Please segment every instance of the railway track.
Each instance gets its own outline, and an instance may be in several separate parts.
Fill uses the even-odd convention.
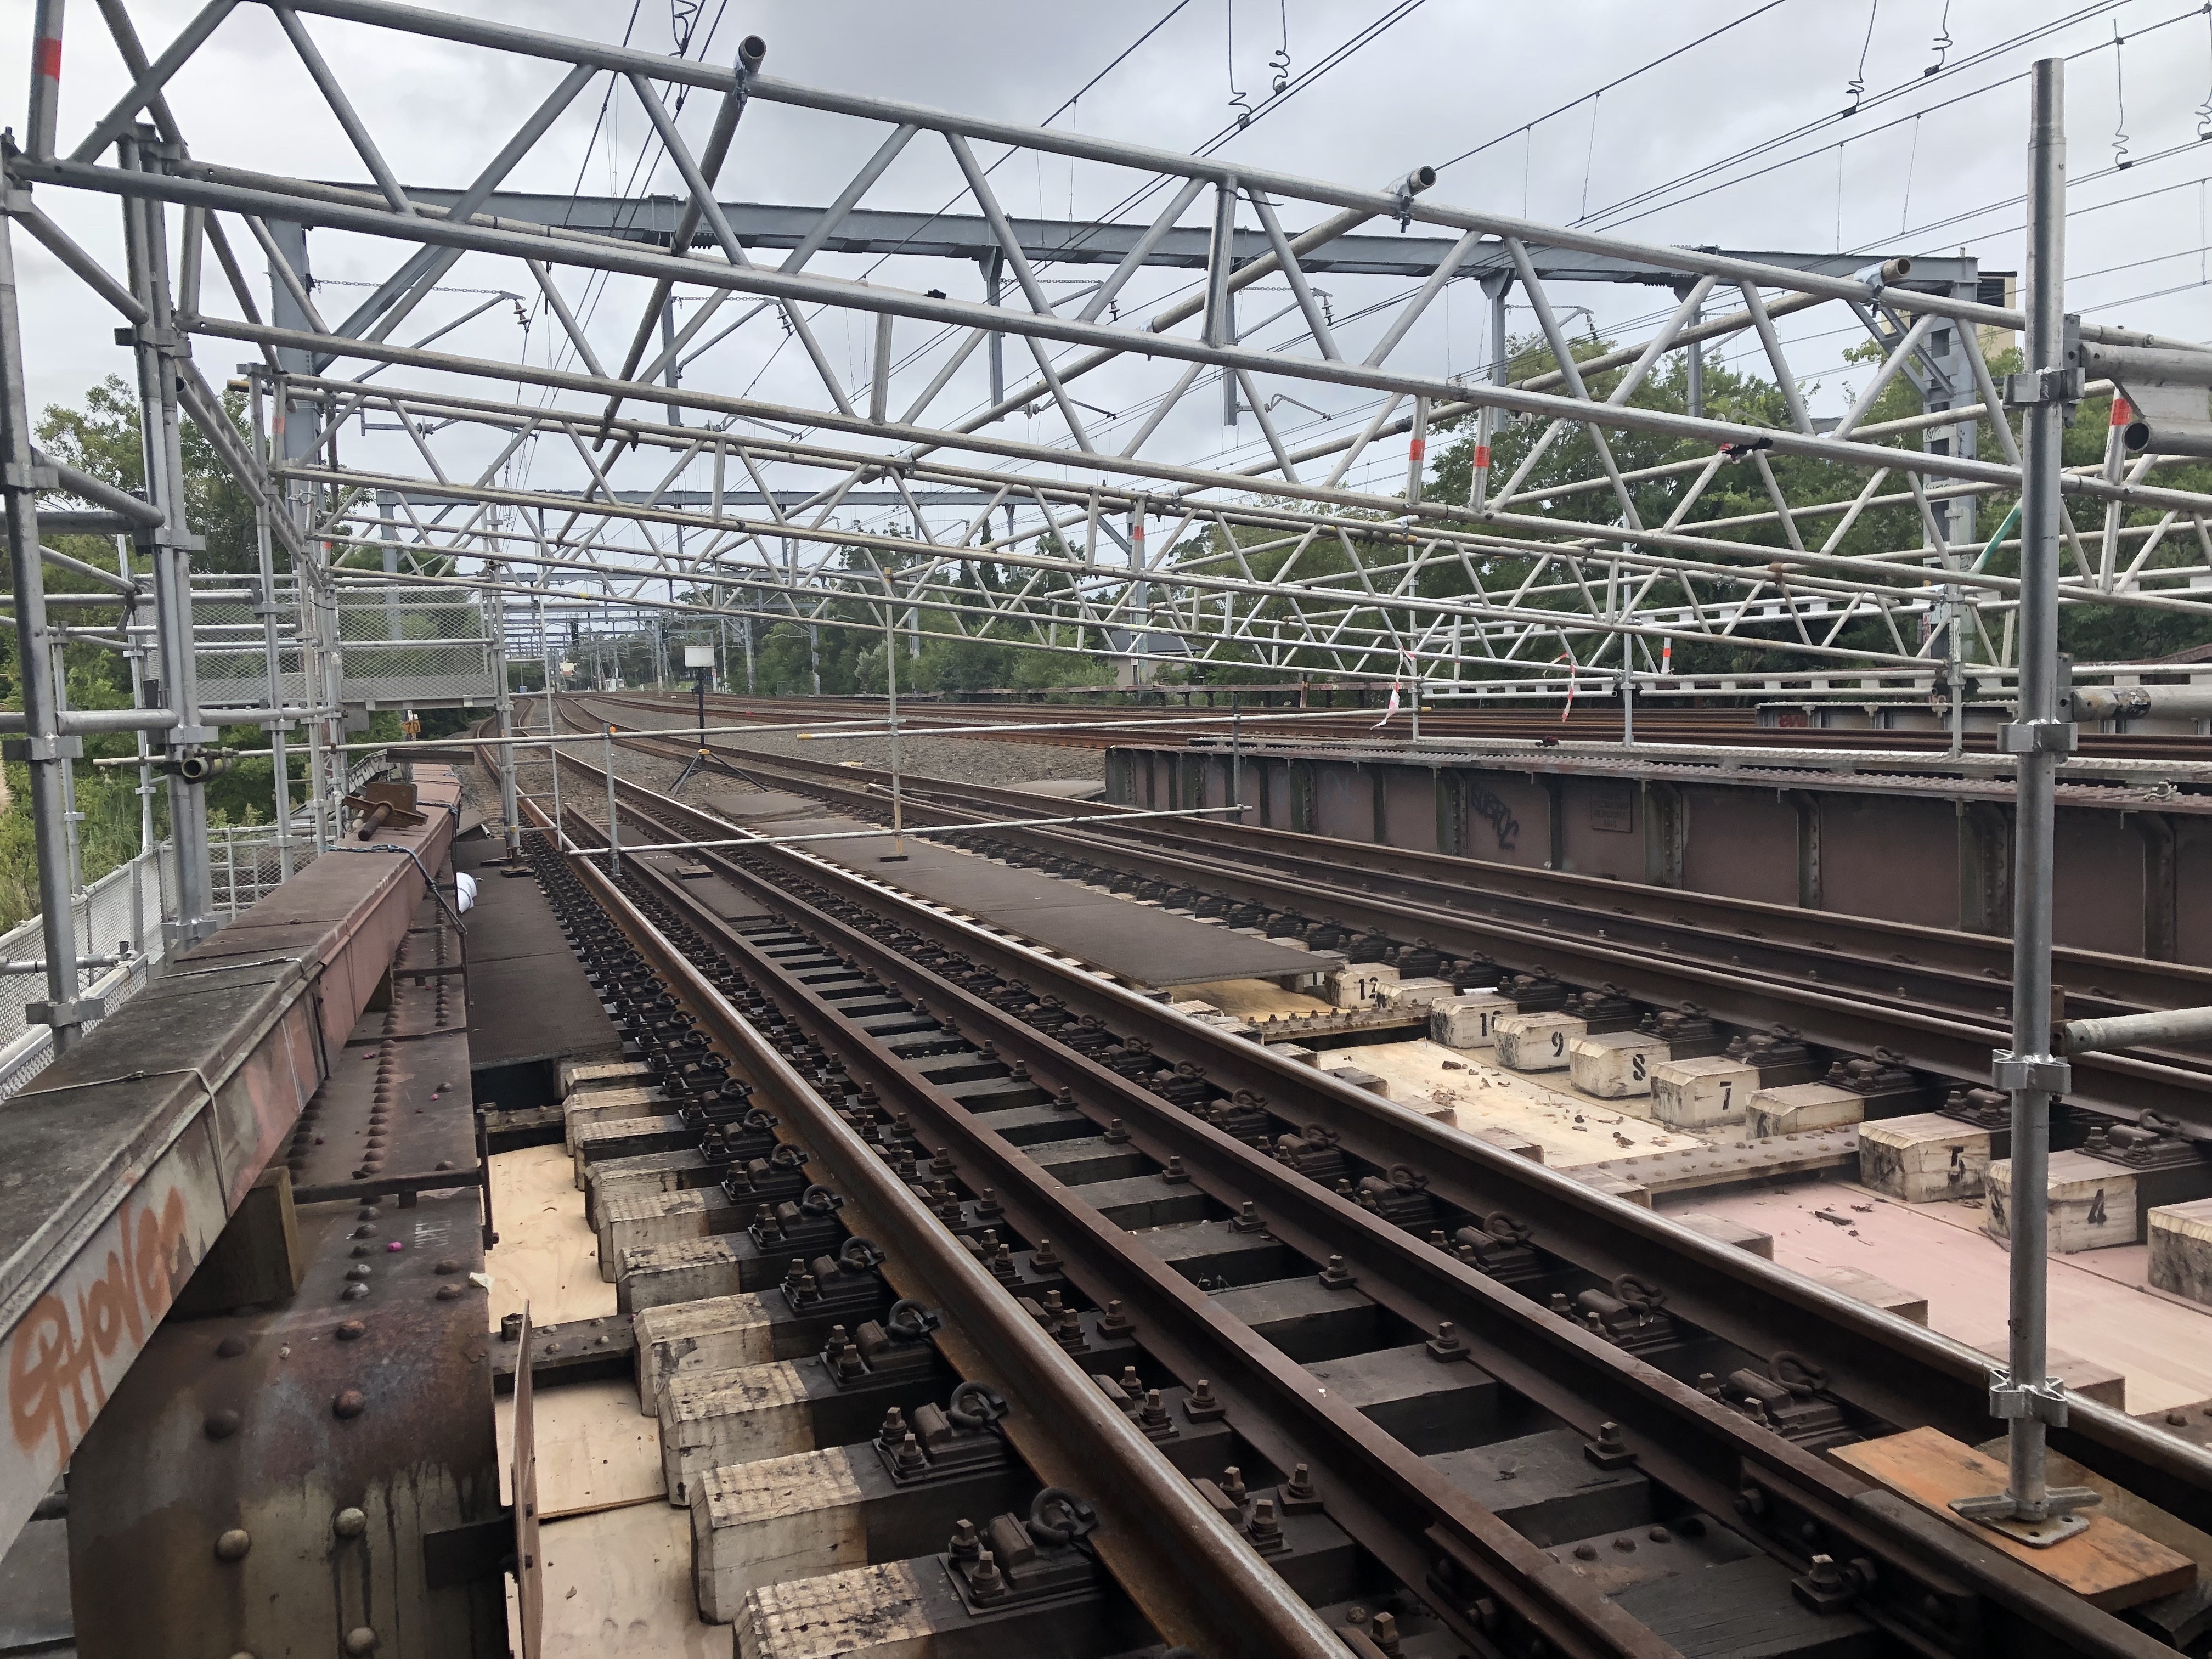
[[[1960,1106],[2000,1127],[2004,1109],[1996,1097],[1966,1100],[1986,1079],[1989,1053],[2008,1042],[2010,942],[1984,936],[1226,823],[1186,824],[1091,805],[1083,824],[987,830],[959,842],[1155,898],[1261,906],[1270,929],[1387,962],[1414,949],[1476,969],[1486,963],[1581,994],[1611,988],[1644,1012],[1693,1010],[1745,1034],[1781,1032],[1844,1060],[1888,1054],[1961,1091]],[[2212,1059],[2179,1049],[2079,1056],[2071,1120],[2058,1127],[2060,1146],[2078,1143],[2101,1122],[2150,1123],[2152,1157],[2179,1159],[2212,1139]],[[2063,948],[2054,957],[2067,1018],[2212,1004],[2212,969]],[[710,752],[767,785],[812,793],[860,814],[880,817],[890,776],[875,769],[763,755],[712,743]],[[1028,792],[923,779],[905,784],[908,822],[944,827],[1037,815],[1038,797]],[[641,712],[626,702],[567,699],[573,717],[598,729]],[[639,752],[688,761],[698,745],[683,738],[625,734],[617,740]]]
[[[2155,1642],[1822,1457],[1833,1446],[1911,1426],[1980,1438],[1986,1431],[1982,1357],[1464,1138],[795,848],[764,844],[656,858],[537,857],[587,960],[681,1109],[650,1170],[592,1163],[604,1242],[708,1212],[744,1260],[741,1228],[798,1158],[890,1253],[881,1275],[943,1316],[935,1332],[912,1311],[877,1328],[885,1378],[926,1336],[943,1374],[994,1387],[1012,1408],[999,1429],[1037,1481],[1076,1491],[1098,1522],[1087,1543],[1114,1583],[1087,1577],[1064,1499],[986,1534],[1030,1558],[983,1568],[957,1533],[934,1561],[998,1632],[1054,1651],[1113,1654],[1121,1608],[1198,1651],[1654,1655],[1705,1650],[1715,1608],[1741,1614],[1785,1652],[2159,1652]],[[2204,1524],[2212,1463],[2117,1413],[2084,1408],[2060,1438],[2089,1467]],[[731,825],[639,784],[617,781],[624,841],[724,840]],[[1091,1597],[1087,1647],[1050,1622],[1054,1596]],[[763,1602],[740,1613],[739,1652],[778,1652],[760,1636]],[[627,1296],[659,1263],[618,1250]],[[572,811],[567,834],[586,849],[604,835]],[[745,1075],[741,1097],[713,1054]]]
[[[916,700],[907,707],[917,726],[992,727],[994,740],[1090,748],[1217,741],[1231,715],[1224,687],[1192,692],[1200,701],[1187,706],[1164,702],[1151,708],[1075,703],[969,703]],[[1653,747],[1697,745],[1765,748],[1782,755],[1810,750],[1906,752],[1941,759],[1950,749],[1943,730],[1765,726],[1736,709],[1681,710],[1645,705],[1635,715],[1636,741]],[[1419,724],[1424,741],[1618,743],[1622,732],[1618,711],[1577,714],[1465,711],[1445,706],[1425,709]],[[757,720],[764,724],[835,720],[882,721],[885,705],[878,697],[776,698],[711,693],[707,706],[718,720]],[[1311,710],[1303,720],[1291,708],[1246,702],[1247,736],[1272,742],[1335,742],[1367,736],[1381,709]],[[2182,733],[2082,732],[2076,755],[2086,759],[2212,763],[2212,737]],[[617,694],[641,705],[663,709],[690,704],[687,695]],[[1963,742],[1966,753],[1986,757],[1996,755],[1993,732],[1970,730]],[[1411,726],[1403,713],[1391,720],[1387,734],[1402,739]],[[1059,728],[1024,732],[1023,726]],[[1211,715],[1215,724],[1193,723]]]

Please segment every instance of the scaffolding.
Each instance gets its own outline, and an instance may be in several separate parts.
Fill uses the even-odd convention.
[[[173,949],[221,925],[204,787],[219,725],[257,725],[308,749],[308,840],[331,833],[349,710],[483,704],[512,735],[508,661],[535,682],[671,676],[671,645],[714,640],[724,683],[752,684],[755,624],[850,630],[912,653],[931,639],[1115,656],[1133,682],[1163,662],[1409,683],[1423,694],[1662,696],[1758,688],[1946,700],[1954,732],[1969,693],[2018,702],[2024,811],[2072,724],[2071,685],[2051,659],[2061,607],[2212,617],[2212,499],[2160,472],[2212,454],[2212,352],[2065,314],[2056,241],[2039,245],[2024,294],[1969,261],[1725,252],[1650,244],[1449,204],[1425,167],[1368,188],[772,78],[757,37],[716,64],[374,0],[272,3],[301,90],[336,119],[371,183],[317,182],[190,145],[176,106],[228,73],[210,51],[259,0],[211,0],[153,50],[121,0],[98,9],[131,77],[82,132],[61,133],[63,0],[37,0],[26,139],[9,155],[0,248],[0,416],[24,694],[19,729],[39,830],[46,994],[22,1012],[62,1045],[100,1009],[63,856],[69,767],[87,733],[145,732],[174,828],[162,926]],[[135,356],[148,487],[134,495],[62,467],[32,447],[12,259],[20,232],[107,301]],[[538,100],[465,184],[404,185],[339,67],[395,37],[463,85],[492,57]],[[149,695],[133,710],[68,711],[57,700],[42,573],[42,532],[125,538],[125,573],[98,573]],[[507,183],[562,123],[601,90],[643,118],[681,192],[615,201],[512,193]],[[249,577],[195,574],[179,432],[203,434],[253,504],[259,566]],[[820,210],[724,201],[717,180],[753,139],[855,158],[845,185]],[[991,174],[1048,157],[1125,204],[1099,222],[1011,218]],[[1803,392],[1806,342],[1840,328],[1871,348],[1863,382],[1840,416],[1815,417]],[[1596,285],[1662,294],[1664,307],[1623,344],[1575,337],[1564,296]],[[1489,362],[1455,374],[1423,323],[1455,282],[1483,295]],[[39,202],[60,191],[112,199],[124,230],[112,258],[81,246]],[[472,349],[473,319],[526,295],[559,350]],[[342,317],[311,270],[311,229],[382,274]],[[2054,412],[2110,394],[2116,415],[2096,462],[2062,465]],[[494,297],[403,343],[462,261]],[[1761,398],[1710,407],[1703,388],[1723,349],[1757,365]],[[2023,1027],[2008,1087],[2048,1095],[2046,1042]],[[2122,688],[2197,673],[2120,660],[2071,671]],[[1716,645],[1771,670],[1671,666]],[[1990,348],[2026,331],[2026,370],[2001,377]],[[2038,81],[2040,155],[2051,146],[2055,71]],[[1430,448],[1449,440],[1465,466],[1445,491]],[[1528,349],[1509,350],[1508,305],[1531,319]],[[1917,409],[1871,418],[1893,386]],[[248,359],[211,379],[197,353]],[[2022,1509],[2045,1504],[2016,1463]]]

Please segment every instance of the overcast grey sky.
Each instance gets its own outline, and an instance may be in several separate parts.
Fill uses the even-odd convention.
[[[1443,171],[1437,198],[1662,240],[1753,249],[1973,252],[1989,269],[2018,265],[2026,69],[2035,56],[2069,54],[2073,306],[2155,295],[2097,315],[2192,338],[2212,337],[2205,187],[2212,147],[2197,143],[2212,90],[2212,27],[2191,0],[2072,4],[2012,0],[1692,0],[1668,6],[1597,0],[1540,6],[1425,0],[1339,66],[1233,137],[1224,154],[1273,168],[1366,185],[1489,145]],[[949,0],[933,6],[842,0],[779,6],[702,0],[708,56],[726,63],[744,32],[769,41],[768,72],[785,79],[1030,122],[1045,117],[1171,9],[1173,0],[1108,7]],[[1278,54],[1296,76],[1402,6],[1384,0],[1191,0],[1055,125],[1164,147],[1192,149],[1233,121],[1232,86],[1262,106]],[[405,183],[464,183],[556,78],[550,68],[314,17],[309,26]],[[241,4],[171,94],[195,154],[229,164],[349,180],[364,172],[264,7]],[[757,103],[721,179],[726,198],[822,203],[866,156],[883,129]],[[103,308],[20,234],[15,239],[34,403],[72,399],[101,374],[129,368]],[[622,188],[647,136],[642,114],[617,99],[590,149],[604,77],[512,180],[540,190]],[[444,9],[664,52],[671,47],[671,0],[475,0]],[[1028,157],[994,176],[1010,211],[1092,216],[1117,200],[1127,179],[1105,168]],[[94,5],[70,9],[62,124],[65,148],[110,104],[125,78]],[[1480,296],[1461,286],[1425,326],[1425,358],[1463,372],[1486,350]],[[949,192],[950,167],[917,148],[868,197],[869,206],[938,207]],[[695,384],[805,392],[741,340],[692,371]],[[315,232],[316,276],[334,284],[384,275],[391,247]],[[114,204],[42,188],[41,204],[119,267]],[[0,0],[0,37],[13,43],[4,118],[21,128],[31,0]],[[510,358],[523,343],[513,311],[498,307],[447,343]],[[174,0],[131,0],[148,47],[155,52],[197,8]],[[1619,289],[1593,296],[1601,321],[1650,313],[1664,298]],[[610,302],[592,331],[617,360],[630,319]],[[1750,20],[1593,100],[1587,94],[1745,17]],[[1175,453],[1205,453],[1218,438],[1210,438],[1195,426],[1162,434]],[[203,341],[197,355],[213,376],[245,354],[234,345]],[[710,121],[712,99],[695,98],[682,121],[696,137]],[[839,362],[865,362],[866,342],[824,341]],[[1660,189],[1808,127],[1771,152]],[[1947,25],[1952,73],[1924,77]],[[2040,40],[1991,53],[2008,40],[2064,19]],[[860,262],[822,259],[816,269],[856,276]],[[1838,120],[1857,80],[1868,106]],[[1806,343],[1801,368],[1824,368],[1820,343]],[[542,321],[528,349],[541,362],[550,343]],[[355,291],[338,289],[324,309],[342,315]],[[1340,305],[1381,293],[1346,287]],[[447,280],[467,287],[473,258]],[[920,266],[884,278],[920,283]]]

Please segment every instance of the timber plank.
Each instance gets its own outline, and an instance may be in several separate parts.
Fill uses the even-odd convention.
[[[2088,1511],[2087,1530],[2045,1549],[2029,1547],[1993,1529],[1964,1521],[1948,1507],[1952,1499],[2003,1491],[2007,1478],[2006,1466],[1928,1426],[1883,1438],[1834,1448],[1830,1457],[1952,1523],[2106,1611],[2118,1611],[2176,1593],[2194,1583],[2197,1566],[2191,1559],[2143,1535],[2099,1510]]]

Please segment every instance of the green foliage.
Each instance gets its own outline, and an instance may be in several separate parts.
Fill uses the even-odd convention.
[[[1589,429],[1567,429],[1535,461],[1504,514],[1452,526],[1528,541],[1528,554],[1507,550],[1430,564],[1413,584],[1419,595],[1585,613],[1589,601],[1571,573],[1540,551],[1549,521],[1630,528]],[[1792,507],[1851,501],[1868,481],[1856,468],[1770,452],[1724,461],[1676,527],[1710,539],[1741,544],[1741,564],[1785,586],[1795,572],[1807,569],[1781,524],[1740,522],[1773,512],[1776,495]],[[1176,547],[1172,562],[1183,568],[1266,580],[1344,578],[1353,568],[1341,540],[1250,527],[1212,527]],[[2062,643],[2081,661],[2159,657],[2212,639],[2212,617],[2070,602],[2063,613]],[[1713,453],[1704,443],[1649,432],[1610,430],[1606,441],[1639,526],[1664,525]],[[1792,623],[1747,622],[1727,641],[1675,642],[1672,658],[1678,674],[1808,671],[1821,662],[1809,653],[1765,648],[1749,641],[1796,641]],[[1790,424],[1785,399],[1773,382],[1708,358],[1703,372],[1703,413],[1747,427],[1784,429]],[[1857,557],[1917,544],[1925,538],[1903,475],[1893,475],[1830,550]],[[1437,423],[1422,495],[1431,502],[1467,503],[1473,478],[1475,422],[1471,416]],[[1279,678],[1285,669],[1257,666],[1250,647],[1210,640],[1206,660],[1159,673],[1163,682],[1224,684]],[[1492,507],[1549,428],[1548,419],[1504,417],[1493,432],[1488,489]],[[1381,521],[1358,540],[1361,564],[1377,591],[1390,592],[1419,538]],[[1972,561],[2015,503],[2012,495],[1979,496],[1970,507],[1954,504],[1947,532]],[[1674,353],[1626,400],[1630,408],[1687,413],[1688,364]],[[2103,460],[2110,401],[2085,403],[2064,439],[2069,466]],[[1922,642],[1871,615],[1847,624],[1832,642],[1849,649],[1911,652]],[[1891,380],[1863,418],[1866,428],[1922,415],[1920,395],[1902,374]],[[1638,591],[1643,607],[1665,609],[1715,597],[1711,588],[1664,577]],[[1522,380],[1556,368],[1554,355],[1539,336],[1511,342],[1509,379]],[[2147,570],[2197,562],[2202,556],[2193,529],[2183,523],[2150,553]],[[1880,367],[1881,351],[1871,340],[1845,352],[1847,398]],[[2212,464],[2160,468],[2158,483],[2196,491],[2212,488]],[[1841,509],[1795,519],[1804,547],[1822,549],[1838,524]],[[1372,627],[1379,617],[1408,635],[1425,624],[1420,613],[1366,607],[1358,621]],[[1340,667],[1336,653],[1302,648],[1286,659],[1291,672]],[[1589,393],[1603,400],[1618,390],[1624,369],[1583,370]],[[2081,534],[2101,534],[2102,508],[2069,497]],[[1920,432],[1860,432],[1863,441],[1917,450]],[[1902,595],[1927,580],[1921,568],[1899,566],[1888,585]],[[1965,642],[1968,659],[1987,659],[2002,648],[1995,634]],[[1579,363],[1613,351],[1613,342],[1593,338],[1571,346]],[[1984,417],[1978,437],[1980,455],[2002,453],[1995,426]],[[2017,574],[2017,551],[2007,549],[1989,558],[1990,573]],[[1288,617],[1288,603],[1271,599],[1254,613],[1259,625]],[[2123,514],[2125,527],[2154,526],[2162,514],[2148,508]],[[2018,368],[2017,352],[1992,354],[1993,374]],[[2144,544],[2127,541],[2118,568],[2124,572]]]
[[[49,405],[36,424],[39,442],[53,458],[119,489],[138,490],[144,480],[137,393],[112,375],[88,391],[80,407]],[[114,734],[88,738],[72,776],[83,880],[89,884],[137,854],[141,843],[137,769],[94,766],[94,760],[135,754],[134,737]],[[206,539],[206,550],[191,557],[194,571],[243,574],[258,569],[252,505],[202,432],[185,422],[179,437],[185,470],[187,527]],[[0,931],[15,926],[39,909],[27,765],[9,763],[4,769],[9,799],[0,816]],[[129,707],[132,700],[123,655],[92,641],[73,641],[64,647],[62,669],[69,707],[85,709]],[[274,817],[274,772],[269,758],[246,758],[206,788],[211,823],[265,823]],[[51,547],[104,570],[118,570],[118,555],[112,537],[42,537]],[[18,635],[9,628],[0,631],[0,707],[21,710],[21,696]],[[120,621],[119,608],[54,607],[50,618],[58,625],[112,629]],[[50,595],[103,592],[89,578],[50,564],[43,574]],[[219,742],[237,748],[265,747],[265,735],[256,727],[225,729]],[[157,779],[153,800],[156,838],[167,835],[167,793]],[[244,440],[244,399],[228,393],[225,410]]]
[[[117,376],[112,375],[87,391],[82,408],[49,405],[36,424],[40,443],[56,459],[121,489],[138,491],[145,483],[137,392]],[[189,421],[180,422],[179,448],[185,469],[187,526],[207,540],[206,552],[193,556],[193,568],[211,573],[246,573],[257,569],[253,510],[251,499],[222,465],[212,443]],[[246,442],[244,394],[228,391],[223,404],[244,448]],[[64,538],[64,550],[79,553],[78,543],[102,538]]]

